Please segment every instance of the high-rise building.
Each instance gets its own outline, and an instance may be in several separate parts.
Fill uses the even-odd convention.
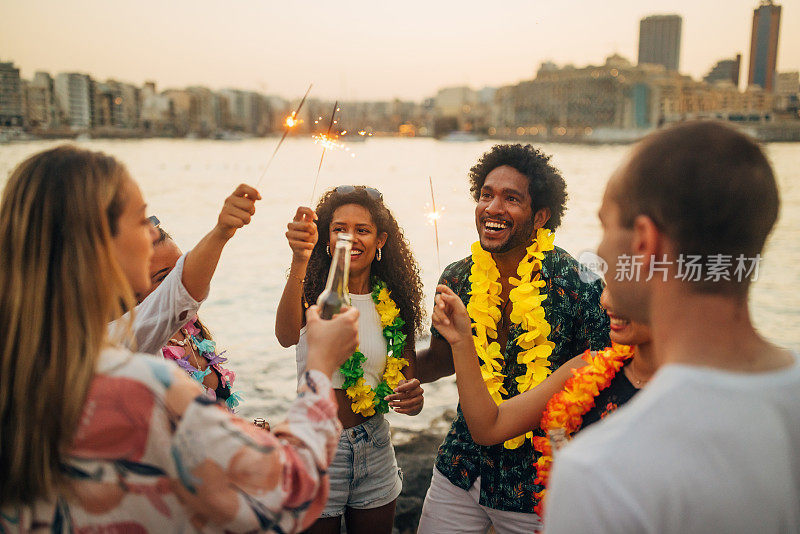
[[[14,67],[13,62],[0,62],[0,127],[22,127],[24,122],[23,101],[23,93],[19,69]]]
[[[679,66],[682,18],[678,15],[653,15],[641,19],[640,23],[638,57],[638,64],[657,64],[662,65],[669,71],[679,71]]]
[[[94,108],[94,82],[88,75],[77,73],[59,73],[55,80],[55,89],[56,99],[60,112],[63,116],[65,124],[74,129],[78,130],[91,128],[93,124]]]
[[[774,91],[775,83],[781,6],[774,4],[772,0],[761,0],[759,7],[754,10],[749,63],[748,85],[757,85],[769,92]]]
[[[58,117],[55,93],[54,81],[49,73],[42,71],[37,71],[33,79],[30,84],[31,95],[33,99],[29,98],[27,103],[28,125],[44,129],[58,127]]]
[[[707,75],[702,79],[707,83],[712,84],[716,82],[723,81],[731,82],[734,86],[738,86],[740,73],[741,54],[737,54],[735,58],[731,59],[726,59],[718,61]]]

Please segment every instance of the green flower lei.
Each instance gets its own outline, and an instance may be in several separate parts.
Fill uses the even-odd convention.
[[[382,318],[383,335],[387,341],[387,365],[381,381],[374,390],[363,382],[364,372],[362,366],[367,357],[357,349],[353,354],[339,369],[344,378],[343,388],[347,391],[348,396],[353,402],[352,407],[354,412],[367,416],[377,413],[387,413],[390,409],[385,397],[393,393],[393,388],[404,378],[399,369],[404,365],[408,365],[408,361],[401,357],[405,347],[407,336],[401,331],[406,322],[399,316],[399,311],[391,324],[385,325]],[[371,277],[372,287],[371,296],[379,313],[383,317],[383,312],[396,310],[397,306],[391,298],[386,283],[376,277]],[[381,297],[383,290],[386,290],[385,296]],[[371,403],[366,402],[371,398]]]

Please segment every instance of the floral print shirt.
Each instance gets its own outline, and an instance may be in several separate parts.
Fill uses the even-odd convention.
[[[532,513],[537,500],[534,494],[544,488],[535,483],[537,454],[529,440],[516,449],[506,449],[503,445],[481,446],[474,443],[459,404],[456,417],[438,452],[435,466],[455,486],[468,490],[480,475],[480,504],[498,510]],[[542,291],[548,295],[543,304],[546,319],[552,328],[549,340],[556,344],[549,361],[553,370],[587,349],[600,350],[610,345],[608,316],[600,305],[600,296],[604,287],[599,280],[591,283],[583,282],[579,276],[580,264],[561,248],[556,247],[553,251],[546,253],[542,264],[541,275],[546,284]],[[524,376],[526,367],[516,362],[519,347],[514,343],[523,330],[517,325],[512,325],[504,352],[504,387],[509,393],[508,398],[518,395],[516,376]],[[449,265],[444,271],[439,283],[447,285],[467,304],[469,300],[471,256]],[[442,337],[432,326],[432,336]]]
[[[183,326],[180,331],[186,335],[182,345],[173,339],[160,350],[164,358],[173,360],[192,378],[202,385],[206,376],[214,371],[217,375],[219,384],[215,391],[204,386],[206,394],[211,401],[218,400],[224,401],[227,407],[234,412],[236,407],[240,404],[242,397],[240,393],[231,391],[236,373],[221,366],[229,360],[223,356],[225,351],[218,354],[215,341],[205,338],[201,329],[198,317],[196,315]],[[186,350],[186,344],[190,344],[206,362],[205,370],[199,369],[199,361],[192,350]]]
[[[317,370],[305,373],[296,399],[289,411],[287,420],[269,432],[235,416],[203,395],[202,388],[175,365],[164,360],[110,348],[101,354],[98,371],[92,382],[73,444],[65,456],[63,468],[68,478],[66,487],[51,501],[41,500],[29,506],[6,507],[0,510],[0,532],[27,532],[38,531],[92,533],[199,532],[295,532],[307,527],[320,515],[329,492],[326,471],[335,453],[341,429],[329,379]]]

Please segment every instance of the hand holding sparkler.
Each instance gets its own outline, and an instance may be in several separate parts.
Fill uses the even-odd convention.
[[[304,268],[310,258],[312,251],[318,240],[318,232],[317,227],[314,221],[318,218],[315,213],[311,208],[302,206],[297,208],[296,213],[292,221],[287,224],[287,229],[286,236],[290,247],[293,253],[293,263],[302,264]]]

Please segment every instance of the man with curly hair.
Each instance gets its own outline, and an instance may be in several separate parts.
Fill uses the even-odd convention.
[[[472,195],[477,202],[475,214],[480,249],[489,253],[500,274],[500,317],[496,322],[496,337],[488,339],[499,343],[503,380],[501,393],[504,400],[520,393],[518,378],[526,376],[527,365],[516,360],[521,350],[517,339],[527,331],[512,318],[509,293],[514,286],[509,279],[518,277],[518,268],[540,229],[555,231],[561,223],[567,197],[565,181],[546,155],[530,145],[495,145],[481,157],[469,174]],[[473,441],[459,405],[456,418],[438,452],[430,488],[427,493],[418,530],[419,534],[442,533],[484,533],[491,523],[499,534],[536,531],[542,528],[541,519],[533,512],[541,486],[536,484],[536,454],[529,438],[510,445],[480,446]],[[609,319],[600,306],[602,281],[584,282],[580,276],[580,264],[558,246],[544,253],[539,272],[544,285],[539,291],[545,298],[542,304],[545,318],[551,329],[548,340],[553,346],[548,365],[550,372],[586,349],[599,350],[609,345]],[[417,374],[422,382],[430,382],[455,373],[451,346],[433,327],[430,347],[417,354]],[[448,266],[443,272],[439,283],[447,285],[467,304],[475,290],[470,277],[474,260],[469,256]]]

